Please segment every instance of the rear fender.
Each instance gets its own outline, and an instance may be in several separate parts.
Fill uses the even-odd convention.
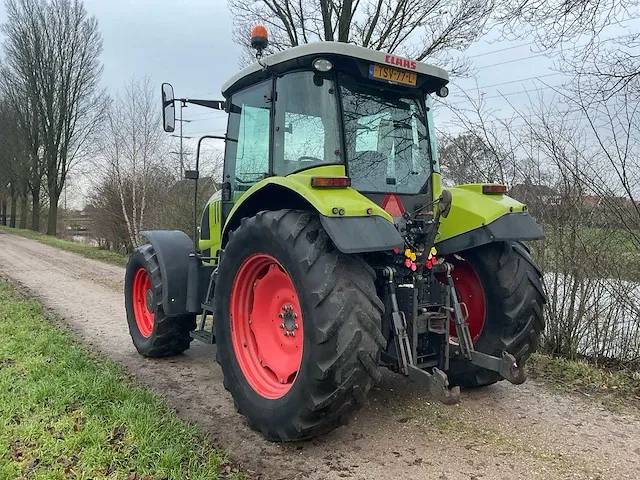
[[[227,219],[222,234],[222,245],[226,245],[229,232],[239,227],[242,218],[249,217],[265,210],[295,209],[318,213],[323,227],[338,249],[344,253],[358,253],[391,250],[395,247],[402,248],[404,241],[392,222],[392,217],[379,206],[352,188],[321,189],[311,187],[311,178],[315,176],[326,176],[333,177],[345,175],[344,166],[322,166],[284,177],[272,177],[262,180],[252,187],[236,202]]]
[[[534,240],[544,238],[544,234],[542,229],[528,212],[526,205],[506,195],[500,194],[482,194],[482,184],[470,184],[447,189],[452,193],[451,210],[446,218],[441,219],[439,233],[436,239],[436,246],[439,254],[445,255],[465,250],[493,242],[510,240],[517,241]]]

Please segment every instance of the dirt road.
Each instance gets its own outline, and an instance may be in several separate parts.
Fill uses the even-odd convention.
[[[530,381],[519,387],[503,383],[479,390],[463,392],[461,405],[450,407],[434,403],[424,389],[386,371],[380,384],[370,397],[370,402],[350,424],[314,441],[289,445],[269,443],[246,427],[242,417],[235,412],[230,396],[222,386],[221,371],[215,360],[215,349],[195,342],[187,354],[171,359],[151,360],[140,357],[132,345],[126,326],[122,289],[123,269],[111,266],[29,240],[0,232],[0,275],[16,280],[37,297],[89,344],[122,364],[144,384],[167,399],[183,418],[198,424],[209,433],[216,445],[229,451],[244,469],[255,472],[254,478],[267,479],[418,479],[482,480],[501,479],[640,479],[640,422],[637,418],[613,414],[580,399],[552,394]]]

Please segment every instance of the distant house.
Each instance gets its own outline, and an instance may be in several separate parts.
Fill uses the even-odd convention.
[[[527,183],[514,185],[509,192],[509,196],[523,203],[530,205],[561,205],[561,197],[554,189],[546,185]]]
[[[602,201],[602,198],[598,196],[592,195],[583,195],[581,199],[582,201],[582,206],[591,210],[595,209],[599,207]]]

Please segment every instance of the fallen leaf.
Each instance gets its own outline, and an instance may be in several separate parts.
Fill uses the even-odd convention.
[[[28,468],[33,469],[40,463],[40,459],[38,458],[34,458],[36,459],[31,460],[28,465]]]
[[[135,472],[133,472],[128,476],[128,480],[136,480],[137,476]]]
[[[408,417],[404,417],[399,419],[396,421],[399,423],[406,423],[412,418]]]

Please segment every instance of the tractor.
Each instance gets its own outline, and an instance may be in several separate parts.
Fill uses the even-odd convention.
[[[421,384],[437,400],[451,405],[460,401],[460,389],[486,386],[504,380],[518,385],[526,380],[525,362],[538,346],[546,300],[541,273],[525,243],[545,236],[525,205],[507,195],[506,187],[500,183],[466,184],[444,189],[440,172],[433,116],[433,96],[447,96],[448,73],[437,66],[346,43],[330,42],[311,43],[266,55],[267,35],[265,27],[255,27],[251,39],[257,61],[234,75],[222,87],[223,100],[175,99],[171,84],[161,85],[164,131],[174,132],[177,101],[225,111],[228,116],[225,136],[205,135],[198,140],[195,170],[185,170],[185,178],[195,181],[192,237],[179,230],[142,231],[146,243],[132,252],[125,273],[125,303],[129,331],[138,353],[152,358],[182,354],[194,339],[215,346],[226,388],[249,426],[271,441],[289,442],[312,438],[338,428],[363,406],[372,387],[382,379],[381,366]],[[222,186],[198,208],[199,157],[204,138],[225,141]]]

